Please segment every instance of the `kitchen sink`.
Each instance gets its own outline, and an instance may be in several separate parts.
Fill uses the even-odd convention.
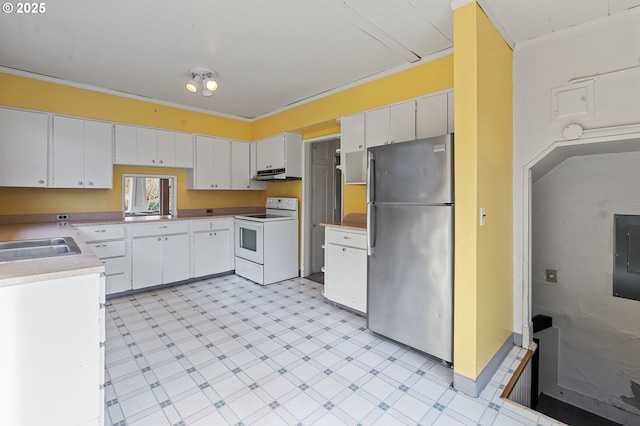
[[[27,260],[66,255],[80,254],[81,251],[74,240],[70,237],[59,238],[39,239],[8,241],[0,242],[0,262],[23,260]]]

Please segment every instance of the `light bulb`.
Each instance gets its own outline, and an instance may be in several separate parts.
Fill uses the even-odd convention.
[[[204,80],[204,86],[206,89],[207,90],[211,92],[215,91],[218,87],[218,85],[216,81],[211,78],[208,78]]]

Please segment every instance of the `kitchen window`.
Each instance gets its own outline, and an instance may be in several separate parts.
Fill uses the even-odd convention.
[[[176,198],[174,189],[177,176],[157,175],[123,174],[122,191],[122,208],[124,217],[143,216],[153,216],[155,215],[166,216],[174,215],[176,211]]]

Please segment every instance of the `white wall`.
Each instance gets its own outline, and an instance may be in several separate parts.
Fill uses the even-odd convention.
[[[532,199],[532,313],[552,316],[554,326],[559,331],[558,386],[640,415],[640,409],[624,402],[619,396],[633,397],[630,381],[640,382],[640,302],[612,296],[614,214],[640,214],[640,152],[599,155],[570,158],[533,184]],[[558,283],[545,282],[545,269],[556,269]]]
[[[619,16],[609,17],[596,23],[523,45],[517,45],[514,54],[514,301],[514,329],[516,333],[523,333],[525,347],[529,338],[528,329],[530,316],[528,310],[530,289],[528,284],[529,210],[530,187],[528,180],[529,165],[556,141],[563,141],[562,130],[567,123],[577,123],[587,129],[636,124],[640,125],[640,70],[606,75],[594,80],[595,96],[594,113],[553,120],[551,89],[569,84],[572,79],[601,74],[632,67],[640,67],[640,7]],[[615,135],[630,131],[622,129],[605,129],[600,135]]]

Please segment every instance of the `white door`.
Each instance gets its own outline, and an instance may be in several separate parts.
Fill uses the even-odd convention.
[[[156,130],[156,158],[158,166],[171,167],[175,167],[176,149],[176,136],[175,132],[163,130]]]
[[[165,284],[184,280],[190,278],[190,263],[189,238],[189,234],[177,234],[175,235],[168,235],[163,237],[162,254],[163,261],[162,264],[162,282]]]
[[[233,269],[233,263],[232,254],[230,249],[231,245],[231,235],[230,230],[226,229],[222,230],[216,230],[212,232],[212,241],[213,273],[219,273],[229,271]]]
[[[152,237],[134,238],[132,242],[132,273],[133,289],[138,289],[156,285],[162,284],[162,265],[163,261],[162,256],[162,236],[150,236]]]
[[[136,127],[125,125],[117,124],[114,126],[115,140],[115,151],[114,164],[136,165],[136,148],[137,144],[136,142],[137,136],[136,131]]]
[[[417,99],[416,126],[417,138],[419,139],[444,135],[448,133],[448,98],[446,93],[435,95]]]
[[[213,189],[213,165],[214,151],[213,138],[199,135],[196,138],[195,149],[196,153],[195,160],[195,189]]]
[[[415,101],[410,101],[391,106],[389,120],[390,125],[389,132],[389,143],[395,143],[416,140],[416,105]]]
[[[48,170],[48,118],[46,114],[22,111],[5,108],[0,108],[0,186],[36,187],[46,187]]]
[[[257,169],[260,170],[283,168],[285,167],[285,142],[283,134],[268,138],[257,141]]]
[[[341,128],[341,153],[359,151],[363,151],[365,148],[365,117],[364,113],[360,113],[353,115],[342,117],[340,122]]]
[[[227,139],[214,138],[213,145],[214,145],[213,154],[213,189],[231,189],[231,164],[230,166],[231,158],[231,141]]]
[[[84,179],[86,188],[113,188],[112,141],[111,123],[88,120],[84,120]]]
[[[250,143],[239,141],[231,141],[231,189],[250,189]]]
[[[85,185],[84,170],[84,123],[82,119],[59,116],[53,116],[53,179],[52,186],[58,188],[83,188]]]
[[[187,133],[175,132],[175,166],[182,168],[193,168],[193,138],[192,134]]]
[[[156,150],[156,129],[150,128],[138,127],[136,130],[136,164],[144,166],[157,166],[156,157],[157,159]]]
[[[213,274],[214,270],[213,260],[214,246],[213,231],[209,232],[198,232],[194,234],[194,277],[200,277]]]

